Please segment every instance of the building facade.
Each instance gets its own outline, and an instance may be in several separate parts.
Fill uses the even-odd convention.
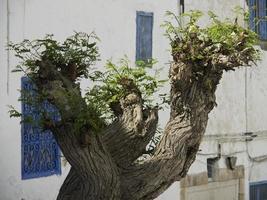
[[[198,154],[196,160],[191,167],[186,178],[180,182],[180,199],[196,199],[215,200],[227,199],[250,200],[263,200],[267,198],[267,175],[266,171],[267,163],[267,137],[266,124],[267,120],[266,112],[264,108],[266,103],[266,89],[267,83],[265,79],[267,59],[266,48],[266,37],[267,31],[266,26],[267,22],[263,18],[266,16],[266,1],[256,0],[230,0],[224,1],[220,0],[212,1],[206,0],[199,2],[191,0],[192,1],[185,1],[185,10],[198,9],[205,12],[211,10],[221,18],[229,18],[233,17],[232,10],[236,5],[250,12],[250,20],[249,27],[259,34],[260,41],[257,47],[261,50],[261,54],[262,60],[255,66],[251,68],[242,68],[235,72],[225,73],[216,93],[218,106],[210,113],[208,126]],[[206,24],[209,20],[204,18],[201,23]],[[258,21],[256,19],[263,19]]]
[[[33,174],[29,168],[23,173],[23,166],[31,161],[27,156],[23,135],[23,130],[18,119],[9,118],[7,105],[13,105],[17,108],[22,107],[17,100],[20,95],[18,90],[21,86],[21,74],[10,72],[18,63],[12,52],[6,50],[6,45],[9,41],[19,42],[25,39],[33,39],[42,38],[46,34],[54,34],[55,38],[61,41],[76,31],[91,33],[93,30],[101,40],[98,45],[100,50],[101,60],[96,65],[102,67],[108,59],[116,60],[126,55],[132,62],[136,59],[152,57],[158,59],[158,65],[166,68],[162,76],[168,76],[168,64],[171,59],[169,51],[169,42],[164,35],[164,29],[159,26],[165,21],[165,12],[168,10],[178,14],[184,11],[195,9],[206,11],[211,10],[223,18],[232,16],[231,9],[238,5],[245,9],[250,9],[257,16],[255,8],[265,6],[260,0],[207,0],[200,1],[190,0],[186,1],[166,0],[153,1],[149,0],[100,0],[96,1],[88,0],[75,1],[71,0],[44,1],[34,0],[0,0],[0,30],[0,64],[1,68],[0,81],[0,200],[54,200],[63,181],[69,170],[69,166],[61,155],[54,152],[54,158],[60,164],[45,168],[40,167]],[[249,68],[243,68],[234,73],[230,72],[225,73],[217,92],[217,100],[218,106],[212,111],[205,136],[196,159],[185,179],[172,185],[158,200],[193,199],[208,199],[263,200],[267,198],[265,191],[267,160],[267,84],[266,75],[267,55],[264,35],[258,46],[262,53],[262,58],[257,67]],[[163,112],[160,116],[161,125],[168,119],[168,113]],[[208,19],[204,18],[201,22],[203,26],[208,23]],[[81,86],[85,87],[90,83],[83,81]],[[259,33],[264,33],[264,25],[261,26]],[[56,149],[53,147],[41,147],[37,148]]]

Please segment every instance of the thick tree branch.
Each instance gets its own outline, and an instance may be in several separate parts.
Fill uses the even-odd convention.
[[[99,136],[91,133],[90,141],[90,145],[85,148],[81,147],[81,146],[76,136],[72,131],[72,127],[70,123],[70,126],[66,126],[66,125],[59,130],[53,130],[56,139],[62,151],[66,158],[73,168],[70,173],[69,178],[73,181],[78,180],[73,178],[72,174],[73,174],[72,170],[74,170],[78,178],[82,181],[72,189],[76,189],[83,188],[78,192],[77,190],[77,195],[81,195],[79,199],[88,199],[88,197],[95,199],[120,199],[120,186],[118,170],[109,153],[101,142]],[[103,191],[100,193],[96,191]],[[67,179],[66,181],[70,183]],[[76,182],[71,183],[72,184]]]
[[[77,131],[73,123],[81,112],[85,112],[86,105],[80,94],[79,89],[76,84],[72,83],[61,76],[57,76],[58,72],[55,72],[55,77],[50,75],[48,78],[46,73],[40,73],[39,79],[35,82],[38,88],[38,91],[47,96],[47,99],[57,107],[61,115],[61,120],[60,125],[50,126],[51,129],[64,155],[72,167],[72,168],[62,188],[58,199],[66,199],[70,198],[75,199],[120,199],[120,182],[118,169],[105,145],[101,140],[101,136],[96,133],[90,131],[90,127],[82,127]],[[81,145],[81,135],[86,135],[86,146]],[[47,64],[48,69],[50,67],[49,63],[43,63],[41,64]],[[53,73],[52,69],[49,73]]]
[[[70,200],[75,199],[78,195],[79,192],[80,194],[81,186],[82,182],[74,168],[71,168],[69,172],[60,189],[59,193],[57,197],[57,200]]]
[[[151,199],[155,198],[160,194],[173,182],[181,179],[186,173],[194,160],[197,151],[207,123],[207,112],[204,111],[197,116],[199,119],[192,124],[189,120],[183,119],[185,116],[178,116],[170,121],[165,128],[164,135],[160,143],[154,156],[149,160],[143,163],[137,164],[124,171],[123,174],[122,185],[127,187],[123,189],[123,199]]]
[[[204,75],[197,80],[193,80],[192,77],[191,63],[180,63],[178,62],[171,65],[170,74],[171,86],[171,114],[170,119],[165,128],[163,136],[159,144],[153,157],[145,162],[136,164],[123,171],[122,184],[126,188],[123,188],[123,199],[151,199],[155,198],[164,191],[172,183],[179,180],[186,175],[187,172],[194,160],[206,128],[209,113],[216,104],[215,99],[215,94],[216,88],[222,76],[222,69],[218,70],[213,70],[212,67],[207,71],[203,72]]]
[[[142,105],[142,101],[140,97],[133,93],[131,93],[121,100],[121,104],[123,109],[123,114],[113,123],[107,127],[104,134],[103,139],[107,146],[113,158],[120,167],[123,168],[128,166],[140,156],[141,156],[147,145],[155,133],[158,121],[158,109],[154,108],[143,110]]]
[[[98,58],[98,50],[95,42],[89,42],[90,35],[79,33],[67,39],[61,44],[48,36],[42,40],[30,41],[26,40],[19,44],[11,44],[10,46],[23,61],[24,70],[21,66],[17,67],[17,71],[24,71],[33,81],[37,87],[39,96],[35,102],[42,104],[45,99],[58,108],[61,118],[57,123],[44,114],[44,128],[51,129],[64,155],[72,167],[58,195],[58,200],[118,199],[145,200],[155,198],[165,190],[174,182],[184,177],[194,160],[206,128],[209,112],[215,107],[215,92],[224,71],[232,70],[243,65],[249,65],[258,59],[258,51],[253,47],[257,38],[255,33],[240,26],[236,23],[222,22],[217,19],[216,15],[210,13],[213,22],[211,26],[206,28],[201,28],[196,24],[201,12],[193,11],[187,15],[190,21],[183,27],[175,27],[170,23],[166,21],[167,34],[171,42],[172,54],[174,62],[171,66],[169,75],[171,84],[170,101],[170,118],[166,126],[161,140],[153,156],[143,161],[138,160],[155,133],[158,120],[158,108],[144,108],[145,97],[155,92],[160,82],[154,77],[147,75],[144,68],[151,66],[145,62],[136,70],[129,67],[127,63],[117,66],[109,62],[106,73],[96,71],[91,74],[90,67]],[[75,81],[80,78],[90,78],[94,81],[101,81],[104,85],[93,88],[88,94],[88,102],[82,97],[79,84]],[[99,111],[109,112],[108,105],[117,119],[108,126]],[[177,19],[174,14],[168,13]]]

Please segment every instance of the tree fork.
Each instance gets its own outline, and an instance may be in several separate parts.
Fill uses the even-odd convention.
[[[255,33],[234,23],[220,21],[214,13],[209,13],[213,24],[206,28],[201,28],[196,24],[201,14],[198,10],[185,15],[190,18],[184,27],[175,27],[169,21],[165,24],[172,50],[173,62],[170,67],[169,74],[171,87],[170,96],[170,117],[160,141],[157,145],[153,155],[141,161],[137,160],[143,153],[147,145],[155,134],[158,121],[158,107],[148,106],[149,98],[155,93],[159,83],[155,78],[146,74],[145,68],[152,67],[143,65],[136,70],[129,67],[127,63],[119,67],[108,61],[106,72],[93,71],[89,73],[90,67],[98,59],[98,50],[95,42],[89,42],[90,35],[77,33],[61,44],[54,40],[49,36],[44,39],[31,42],[26,40],[19,44],[9,45],[23,61],[22,66],[18,66],[17,71],[22,71],[30,77],[37,87],[41,105],[45,99],[58,108],[61,118],[60,122],[54,123],[50,120],[45,123],[46,128],[51,129],[66,159],[71,164],[71,169],[59,192],[57,200],[149,200],[157,197],[163,192],[174,182],[183,178],[194,161],[208,122],[208,115],[216,104],[215,93],[224,71],[234,70],[241,66],[250,66],[259,59],[258,50],[254,48],[257,38]],[[82,77],[103,83],[91,89],[86,99],[81,94],[81,89],[78,82]],[[100,111],[107,115],[107,110],[114,118],[103,118]],[[168,13],[182,26],[179,18],[172,13]],[[20,116],[14,109],[10,115]],[[106,119],[112,121],[107,124]]]

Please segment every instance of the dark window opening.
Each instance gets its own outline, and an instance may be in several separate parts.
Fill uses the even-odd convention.
[[[208,178],[213,178],[215,171],[215,165],[218,159],[219,158],[208,158],[207,161],[207,170]]]
[[[267,200],[267,181],[263,181],[263,182],[250,183],[250,187],[249,194],[250,198],[248,199],[253,200]]]
[[[152,58],[152,45],[153,25],[153,13],[140,11],[137,11],[136,24],[136,61],[141,60],[146,61]]]

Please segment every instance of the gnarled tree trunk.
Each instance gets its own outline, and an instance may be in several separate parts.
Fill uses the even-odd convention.
[[[49,37],[44,40],[38,40],[32,43],[26,40],[21,44],[10,46],[16,51],[18,58],[24,58],[25,71],[19,67],[19,71],[23,71],[32,78],[40,95],[36,103],[43,103],[44,99],[57,107],[61,117],[60,121],[54,122],[44,113],[44,128],[52,130],[64,156],[71,165],[71,169],[59,192],[57,200],[148,200],[156,198],[174,182],[183,178],[194,161],[207,125],[209,112],[216,106],[215,95],[216,89],[222,77],[223,71],[233,70],[237,67],[250,64],[258,59],[258,51],[253,46],[256,40],[254,33],[235,24],[222,23],[213,16],[214,25],[206,29],[200,29],[196,24],[198,13],[192,12],[188,25],[182,30],[167,23],[170,33],[175,35],[171,40],[172,54],[174,62],[170,66],[169,75],[171,87],[170,96],[170,116],[162,135],[161,141],[157,145],[151,157],[142,160],[137,158],[141,158],[156,132],[158,121],[158,107],[143,106],[145,98],[138,87],[141,82],[134,75],[135,80],[129,78],[129,73],[122,77],[118,71],[119,78],[111,81],[101,82],[106,84],[115,83],[120,85],[119,89],[121,93],[108,105],[113,112],[115,120],[108,125],[100,120],[99,115],[95,113],[96,109],[81,96],[81,89],[77,80],[83,77],[94,79],[98,76],[91,78],[89,72],[89,67],[97,58],[98,53],[95,42],[89,43],[90,35],[79,34],[67,39],[61,46]],[[45,47],[44,51],[38,52],[41,47]],[[229,33],[229,37],[225,37],[224,33]],[[28,47],[34,49],[33,54]],[[109,92],[109,87],[103,88]],[[116,71],[115,67],[111,68]]]
[[[64,155],[70,164],[71,169],[59,192],[57,200],[83,200],[108,199],[121,200],[119,199],[132,200],[151,199],[155,198],[170,186],[173,182],[178,181],[185,176],[190,166],[194,161],[197,152],[208,121],[208,114],[213,108],[215,104],[215,93],[216,87],[220,80],[222,75],[222,70],[210,71],[199,80],[192,81],[190,71],[190,63],[177,62],[172,64],[170,69],[171,91],[171,107],[170,118],[166,126],[161,140],[151,158],[139,162],[135,161],[143,154],[147,145],[155,133],[158,121],[158,112],[157,108],[144,109],[142,105],[142,99],[139,92],[131,92],[120,101],[120,106],[122,111],[114,122],[104,129],[101,134],[90,133],[90,128],[84,130],[83,144],[81,145],[80,137],[81,133],[75,133],[75,128],[72,126],[77,110],[82,113],[85,108],[85,103],[76,85],[57,80],[51,81],[42,78],[36,81],[39,89],[44,93],[48,94],[48,98],[52,103],[61,108],[61,114],[62,118],[60,124],[47,123],[47,127],[51,129]],[[73,106],[69,104],[67,95],[72,95],[79,99],[79,105]],[[209,85],[205,85],[208,81]]]

